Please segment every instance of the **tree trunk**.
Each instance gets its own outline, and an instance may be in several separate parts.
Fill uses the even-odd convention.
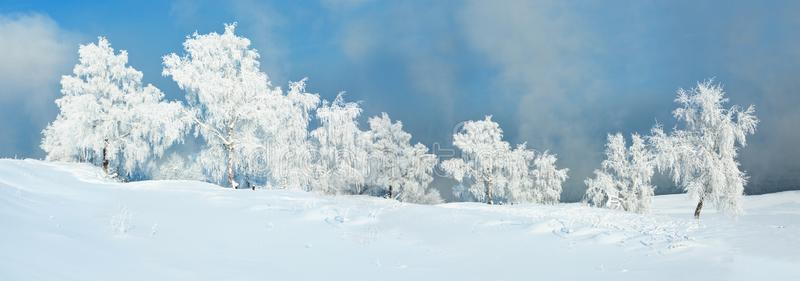
[[[237,185],[234,179],[233,158],[233,153],[234,153],[232,145],[226,145],[228,150],[227,157],[227,177],[230,185],[232,189],[236,189]]]
[[[388,194],[388,198],[392,199],[393,197],[393,188],[390,184],[389,187]]]
[[[108,175],[108,171],[109,163],[107,152],[108,143],[108,139],[105,139],[104,142],[104,146],[102,152],[102,163],[103,171],[104,171],[106,175]]]
[[[485,194],[485,195],[487,199],[487,204],[492,205],[493,203],[493,201],[491,191],[491,180],[488,180],[486,185]]]
[[[695,218],[698,219],[700,218],[700,213],[703,206],[703,198],[701,198],[698,203],[695,210],[694,215]]]

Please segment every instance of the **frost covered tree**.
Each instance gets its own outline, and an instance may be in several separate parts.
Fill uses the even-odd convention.
[[[563,183],[567,178],[568,169],[558,169],[555,163],[557,159],[556,155],[551,154],[546,151],[541,153],[537,153],[527,148],[525,143],[519,145],[511,151],[504,166],[505,170],[505,197],[504,201],[510,203],[523,203],[530,202],[544,204],[555,204],[559,202]]]
[[[441,167],[445,172],[462,184],[469,181],[468,191],[476,200],[490,204],[495,204],[494,196],[503,189],[506,182],[504,165],[507,161],[510,154],[510,145],[502,140],[503,132],[499,125],[491,120],[491,116],[487,116],[484,120],[465,122],[460,131],[453,135],[453,143],[462,153],[461,158],[449,159],[442,162]]]
[[[669,134],[664,133],[660,126],[656,126],[652,131],[651,141],[656,152],[656,162],[659,169],[670,172],[675,183],[679,185],[693,198],[698,201],[694,215],[698,219],[704,203],[710,203],[723,213],[734,215],[741,213],[741,199],[747,178],[744,172],[740,171],[737,159],[738,150],[746,145],[746,136],[754,133],[759,120],[755,117],[755,108],[751,105],[745,109],[735,106],[727,109],[723,107],[728,101],[721,86],[708,80],[689,90],[679,89],[675,101],[681,106],[672,112],[677,121],[682,121],[682,127],[677,127]]]
[[[631,204],[629,210],[640,213],[647,213],[651,208],[655,187],[651,183],[655,168],[654,156],[651,150],[647,145],[645,139],[637,134],[633,134],[631,145],[628,150],[630,164],[629,166],[628,177],[634,198],[636,203]]]
[[[502,196],[504,202],[512,203],[529,202],[537,202],[536,198],[541,195],[534,187],[535,182],[529,167],[536,157],[535,152],[527,148],[527,143],[519,144],[515,149],[506,152],[505,159],[501,161],[502,177],[501,177],[503,185],[497,191],[493,192],[496,201]]]
[[[609,135],[605,153],[607,158],[601,163],[601,169],[595,170],[595,177],[586,179],[587,191],[584,199],[594,206],[640,213],[644,213],[649,211],[654,193],[654,188],[651,184],[651,180],[654,173],[654,166],[653,157],[646,145],[645,139],[637,134],[632,135],[632,143],[630,147],[626,145],[624,137],[618,133],[613,135]]]
[[[154,86],[141,84],[142,73],[127,65],[128,59],[127,52],[123,50],[116,54],[106,38],[100,37],[98,42],[80,46],[79,51],[79,63],[75,65],[72,76],[62,76],[61,83],[63,96],[55,101],[60,111],[55,121],[43,131],[42,149],[47,153],[47,159],[63,161],[84,161],[101,165],[106,173],[115,173],[109,169],[114,169],[121,175],[129,176],[132,172],[154,157],[160,157],[169,146],[176,142],[181,141],[187,128],[186,116],[180,103],[163,101],[163,93]]]
[[[268,179],[272,185],[284,188],[305,189],[311,185],[313,176],[311,167],[314,155],[315,149],[309,135],[310,112],[319,105],[320,100],[318,95],[306,92],[306,78],[296,82],[290,82],[287,94],[273,97],[269,103],[269,107],[261,111],[261,115],[258,120],[264,122],[262,126],[267,137],[263,138],[263,143],[256,143],[255,150],[245,154],[257,157],[266,169]]]
[[[557,156],[546,151],[535,156],[533,164],[533,170],[530,171],[530,177],[533,183],[532,191],[534,196],[532,202],[536,202],[546,204],[555,204],[559,202],[562,190],[563,183],[567,178],[568,169],[558,169],[555,163],[557,160]]]
[[[439,167],[460,183],[458,188],[465,188],[466,192],[457,189],[453,191],[462,196],[466,193],[476,200],[490,204],[501,203],[521,203],[525,202],[556,203],[560,197],[561,185],[567,177],[567,169],[557,169],[555,165],[556,157],[546,152],[538,155],[521,143],[513,150],[508,143],[502,140],[503,132],[499,125],[491,120],[491,116],[487,116],[484,120],[465,122],[463,128],[453,136],[455,146],[460,149],[462,153],[461,158],[450,159],[442,162]]]
[[[171,76],[181,89],[187,92],[186,98],[195,127],[195,134],[202,137],[206,144],[199,156],[200,162],[213,181],[226,182],[233,189],[239,185],[237,178],[246,180],[257,175],[263,167],[254,163],[251,152],[255,148],[262,146],[268,133],[268,126],[279,126],[271,108],[282,95],[279,89],[272,88],[266,74],[261,72],[258,52],[250,47],[250,40],[235,35],[235,24],[225,25],[225,33],[194,34],[183,43],[185,53],[182,57],[172,53],[163,58],[163,76]]]
[[[316,111],[317,118],[321,125],[311,132],[312,139],[316,147],[316,155],[313,169],[314,179],[311,186],[313,190],[333,194],[362,194],[365,190],[366,181],[368,173],[368,160],[370,144],[370,136],[359,129],[357,119],[363,110],[357,103],[345,102],[343,94],[339,94],[333,102],[324,101]]]
[[[244,184],[254,187],[265,180],[267,185],[274,188],[306,189],[310,186],[313,175],[311,167],[313,156],[314,148],[309,138],[308,127],[310,119],[310,111],[316,108],[319,103],[319,96],[306,92],[306,78],[300,81],[289,83],[289,90],[284,94],[280,88],[270,91],[263,96],[260,104],[254,104],[255,109],[250,117],[252,124],[243,131],[236,150],[237,154],[241,155],[238,166],[244,171]]]
[[[367,132],[370,138],[369,158],[371,165],[369,183],[384,190],[388,198],[395,198],[401,201],[420,203],[436,203],[439,196],[437,191],[428,187],[433,180],[432,174],[437,161],[436,155],[428,154],[428,148],[422,144],[411,145],[411,135],[403,130],[401,121],[393,122],[385,112],[369,119],[370,130]]]

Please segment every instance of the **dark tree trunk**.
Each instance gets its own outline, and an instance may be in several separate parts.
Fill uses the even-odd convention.
[[[702,210],[703,204],[703,199],[701,198],[698,203],[695,210],[694,215],[695,218],[698,219],[700,218],[701,208]]]
[[[102,163],[103,171],[106,173],[104,174],[108,174],[108,172],[109,162],[107,153],[108,141],[106,138],[104,141],[104,146],[102,152]]]
[[[393,188],[390,184],[389,186],[388,193],[388,198],[392,199],[393,197]]]

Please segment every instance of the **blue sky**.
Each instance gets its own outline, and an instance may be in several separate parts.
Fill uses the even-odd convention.
[[[747,191],[757,193],[800,187],[800,131],[800,98],[797,75],[800,65],[800,3],[793,1],[417,1],[323,0],[317,1],[113,1],[94,3],[87,1],[3,1],[0,5],[0,132],[0,157],[42,157],[39,132],[55,117],[59,75],[68,74],[77,57],[77,46],[105,35],[116,49],[128,50],[131,65],[144,72],[144,80],[164,90],[170,100],[184,97],[173,81],[160,75],[162,55],[181,51],[181,43],[191,32],[222,32],[223,23],[238,22],[238,33],[251,39],[262,56],[262,67],[276,86],[308,76],[310,89],[328,99],[345,90],[349,99],[361,101],[367,117],[384,111],[402,121],[416,141],[448,147],[456,123],[492,114],[506,132],[506,139],[513,143],[524,142],[539,150],[547,149],[559,155],[559,165],[571,168],[564,199],[575,200],[583,193],[583,180],[601,162],[606,133],[646,133],[657,120],[671,127],[674,92],[711,77],[724,84],[733,104],[755,104],[762,123],[741,156],[742,166],[753,177]]]

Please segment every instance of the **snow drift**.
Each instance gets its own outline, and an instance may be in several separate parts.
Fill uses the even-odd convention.
[[[0,160],[0,280],[534,280],[538,279],[667,280],[755,280],[765,278],[800,281],[800,191],[744,197],[744,215],[734,220],[710,210],[699,222],[691,217],[694,203],[683,195],[655,196],[652,213],[643,215],[587,207],[582,204],[490,206],[478,203],[454,203],[426,206],[364,196],[326,196],[313,193],[276,190],[231,190],[207,183],[191,181],[152,181],[120,183],[105,178],[101,169],[86,164],[54,163],[31,160]]]

